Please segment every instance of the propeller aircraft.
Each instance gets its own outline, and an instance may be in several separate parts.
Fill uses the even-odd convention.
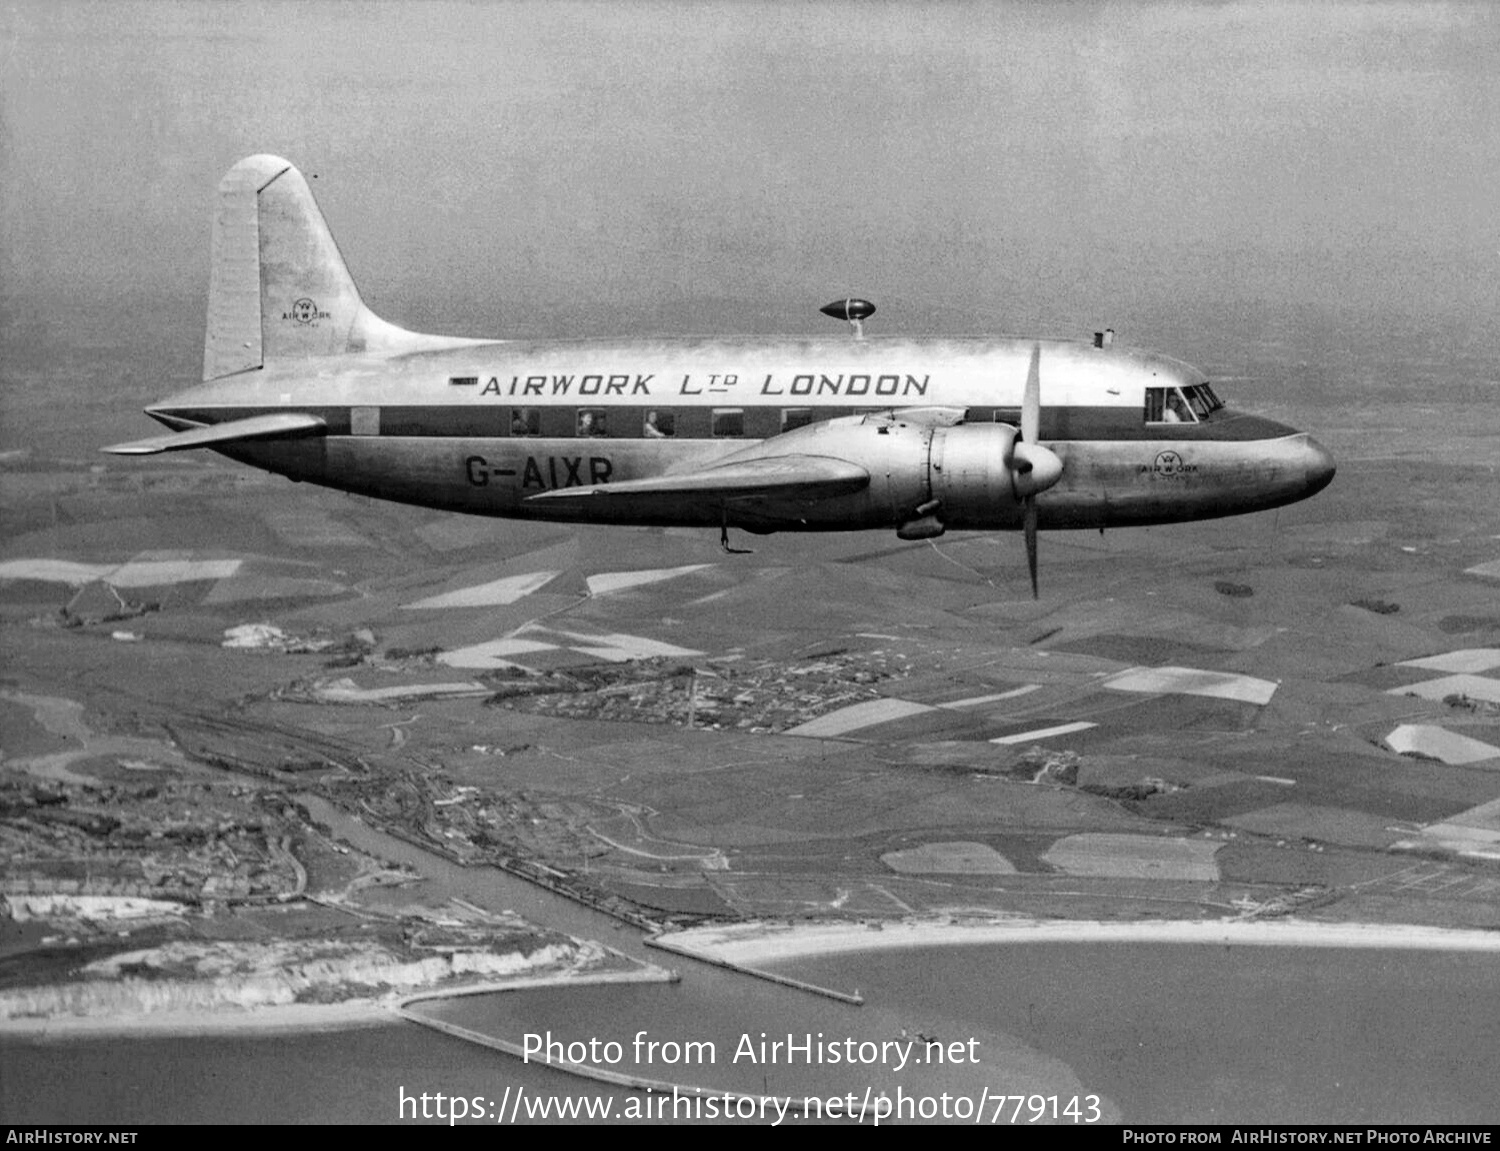
[[[1225,407],[1203,372],[1172,358],[1115,344],[1110,331],[1085,341],[999,337],[870,337],[862,330],[875,306],[850,297],[821,309],[851,326],[843,338],[649,338],[545,341],[465,338],[409,332],[366,308],[301,172],[280,157],[256,154],[237,163],[220,182],[216,203],[203,382],[145,409],[170,432],[103,450],[127,456],[203,448],[292,479],[408,504],[480,515],[606,524],[717,527],[727,551],[731,526],[755,533],[892,529],[904,540],[934,539],[950,529],[1022,530],[1034,596],[1037,592],[1037,534],[1040,529],[1112,528],[1188,521],[1266,510],[1307,498],[1331,482],[1335,463],[1322,445],[1292,427]]]

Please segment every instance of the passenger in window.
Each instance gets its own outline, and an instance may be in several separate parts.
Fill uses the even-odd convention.
[[[582,410],[578,413],[577,422],[577,435],[584,437],[592,437],[606,435],[604,413],[591,410]]]
[[[643,431],[646,438],[667,438],[673,434],[672,419],[670,415],[663,417],[655,410],[650,410],[646,413]]]
[[[516,436],[525,436],[538,434],[539,426],[537,413],[530,409],[518,408],[512,410],[511,423],[511,435]]]

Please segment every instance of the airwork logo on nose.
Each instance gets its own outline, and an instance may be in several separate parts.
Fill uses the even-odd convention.
[[[1141,467],[1141,471],[1149,471],[1155,476],[1165,478],[1177,478],[1198,471],[1198,465],[1185,463],[1178,451],[1165,450],[1158,453],[1150,467]]]
[[[283,313],[282,320],[290,320],[300,325],[309,325],[318,320],[331,318],[331,313],[320,310],[317,304],[313,299],[304,297],[293,302],[289,311]]]

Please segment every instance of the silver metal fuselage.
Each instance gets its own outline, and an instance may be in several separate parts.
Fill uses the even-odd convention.
[[[1036,497],[1040,528],[1107,528],[1195,520],[1278,507],[1313,495],[1333,478],[1333,459],[1314,439],[1283,424],[1222,408],[1189,422],[1149,421],[1147,389],[1200,386],[1205,376],[1187,364],[1151,352],[1062,341],[979,337],[834,339],[786,338],[604,341],[453,341],[450,347],[395,355],[355,354],[284,360],[202,384],[153,406],[147,412],[174,431],[271,413],[311,413],[326,424],[326,435],[222,444],[222,455],[293,479],[410,504],[480,515],[626,524],[744,527],[755,531],[867,529],[900,526],[936,499],[948,529],[1017,529],[1023,513],[1006,469],[997,465],[997,437],[1018,422],[1030,356],[1040,346],[1041,439],[1063,462],[1062,478]],[[830,498],[712,504],[698,499],[528,500],[544,492],[695,472],[747,455],[773,455],[786,451],[853,462],[869,471],[868,487]],[[952,408],[948,424],[921,412]]]

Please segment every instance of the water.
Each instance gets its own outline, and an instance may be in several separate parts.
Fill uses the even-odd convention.
[[[658,1040],[714,1040],[716,1061],[654,1068],[664,1077],[757,1094],[830,1097],[869,1083],[925,1094],[966,1091],[983,1082],[991,1091],[1098,1094],[1106,1116],[1138,1123],[1495,1123],[1500,1117],[1494,1086],[1500,1065],[1500,975],[1492,955],[1187,945],[1029,944],[922,949],[801,961],[787,968],[806,978],[863,989],[869,1005],[859,1010],[751,981],[557,990],[450,1001],[435,1010],[465,1025],[517,1038],[528,1029],[564,1042],[613,1039],[627,1052],[638,1029]],[[11,1122],[396,1122],[400,1091],[501,1099],[508,1087],[532,1096],[611,1097],[621,1109],[635,1093],[607,1089],[409,1024],[334,1033],[0,1044],[0,1116]],[[978,1065],[945,1068],[792,1066],[731,1059],[739,1041],[786,1033],[880,1041],[914,1024],[945,1043],[977,1038]],[[626,1052],[617,1069],[642,1072]]]
[[[873,1000],[898,995],[909,1011],[964,1009],[971,1025],[1004,1032],[1066,1062],[1086,1088],[1117,1100],[1127,1121],[1138,1123],[1493,1123],[1500,1120],[1500,968],[1493,954],[1187,945],[1028,944],[980,950],[963,947],[833,958],[796,964],[796,974],[815,981],[856,980]]]

